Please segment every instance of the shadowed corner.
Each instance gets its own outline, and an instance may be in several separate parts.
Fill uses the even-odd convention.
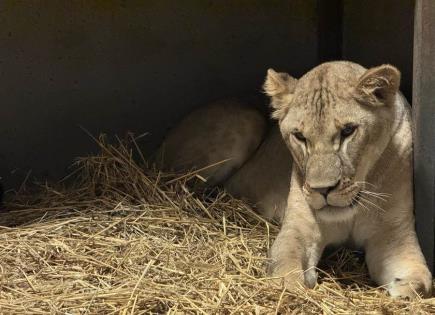
[[[0,211],[3,211],[4,209],[3,203],[3,199],[4,191],[3,186],[0,182]]]
[[[3,185],[0,180],[0,213],[4,213],[8,212],[7,207],[5,205],[5,190]],[[1,176],[0,179],[1,181]]]

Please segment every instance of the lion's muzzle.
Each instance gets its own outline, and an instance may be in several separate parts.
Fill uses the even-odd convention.
[[[341,176],[341,163],[340,159],[337,154],[333,153],[325,153],[323,154],[314,154],[309,157],[307,162],[306,169],[306,173],[305,184],[310,188],[322,194],[326,193],[334,188],[339,183]]]
[[[303,187],[303,192],[308,203],[314,210],[319,210],[327,206],[342,207],[348,207],[352,205],[360,189],[359,186],[354,183],[348,178],[342,178],[335,186],[329,187],[318,188],[314,189],[309,186],[306,181]]]

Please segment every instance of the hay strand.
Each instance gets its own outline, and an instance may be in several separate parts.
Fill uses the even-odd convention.
[[[205,194],[194,194],[186,184],[195,175],[163,174],[146,165],[131,135],[127,141],[120,141],[115,145],[107,144],[103,137],[96,140],[101,149],[101,154],[78,159],[71,175],[58,187],[42,184],[36,191],[22,190],[6,206],[11,211],[0,215],[1,286],[0,295],[0,314],[178,314],[182,313],[217,314],[435,314],[435,299],[411,301],[395,301],[388,297],[383,289],[373,287],[359,256],[349,251],[339,250],[323,260],[320,283],[313,289],[298,289],[287,291],[268,279],[265,273],[268,249],[278,230],[277,226],[262,219],[247,205],[218,190]],[[133,158],[137,154],[144,165],[138,165]]]

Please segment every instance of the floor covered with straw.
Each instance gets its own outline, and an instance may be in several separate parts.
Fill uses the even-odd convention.
[[[216,314],[435,314],[435,299],[411,301],[397,301],[388,297],[384,290],[375,287],[369,280],[360,254],[340,249],[323,259],[319,283],[314,289],[299,289],[287,291],[267,278],[265,271],[268,250],[277,232],[277,226],[258,217],[248,205],[219,191],[199,195],[190,192],[187,183],[195,174],[182,176],[164,175],[147,166],[133,141],[120,141],[114,145],[107,144],[103,139],[97,139],[102,153],[94,156],[78,159],[71,175],[61,183],[55,185],[41,184],[23,189],[4,205],[6,210],[0,216],[0,276],[0,314],[173,314],[177,313]]]

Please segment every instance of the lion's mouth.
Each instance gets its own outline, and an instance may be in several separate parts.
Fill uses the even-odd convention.
[[[339,210],[355,208],[361,203],[360,200],[361,196],[359,191],[348,192],[344,191],[336,191],[334,195],[328,196],[326,197],[322,196],[323,202],[323,206],[316,209],[320,210],[325,209],[335,210]]]
[[[303,190],[305,197],[309,204],[312,209],[319,210],[327,209],[338,210],[342,210],[347,209],[354,208],[361,204],[360,197],[360,186],[347,182],[341,184],[337,187],[326,194],[322,194],[322,193],[309,188],[304,185]]]

